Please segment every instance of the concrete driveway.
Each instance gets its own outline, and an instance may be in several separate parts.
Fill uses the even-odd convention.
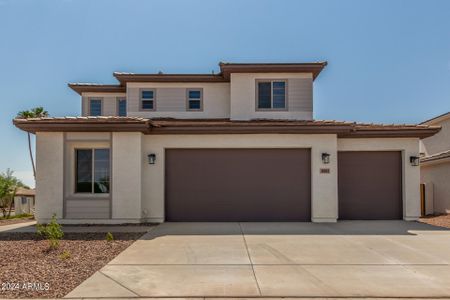
[[[394,221],[350,221],[333,224],[293,223],[166,223],[158,226],[137,241],[98,272],[70,293],[68,297],[277,297],[450,297],[450,230],[414,222]]]

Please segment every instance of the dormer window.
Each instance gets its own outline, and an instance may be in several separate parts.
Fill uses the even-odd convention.
[[[200,111],[203,109],[202,104],[202,89],[188,89],[187,92],[187,110],[190,111]]]
[[[143,110],[155,110],[155,90],[141,90],[140,105],[140,109]]]
[[[286,90],[287,84],[286,80],[258,80],[257,83],[256,95],[257,103],[257,110],[287,110],[286,99]]]

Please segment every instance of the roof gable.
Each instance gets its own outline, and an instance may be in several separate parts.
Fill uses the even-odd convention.
[[[434,125],[440,123],[449,119],[450,119],[450,112],[446,112],[448,113],[445,113],[430,119],[425,121],[419,124],[426,125]]]

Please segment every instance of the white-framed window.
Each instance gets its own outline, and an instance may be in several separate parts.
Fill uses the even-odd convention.
[[[187,89],[187,110],[190,111],[199,111],[203,110],[203,90],[201,89]]]
[[[287,110],[287,80],[258,80],[257,83],[256,94],[256,98],[257,110]]]
[[[140,90],[140,110],[155,110],[156,108],[155,101],[156,91],[153,89],[142,89],[144,90]]]

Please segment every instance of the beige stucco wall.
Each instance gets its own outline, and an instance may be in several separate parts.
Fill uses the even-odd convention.
[[[112,171],[111,218],[101,219],[65,219],[62,223],[117,223],[147,221],[164,222],[164,184],[165,176],[164,157],[166,148],[311,148],[311,192],[312,222],[334,222],[338,218],[337,161],[338,151],[374,151],[393,150],[402,152],[403,160],[403,184],[404,220],[416,220],[420,214],[420,168],[409,165],[409,156],[419,154],[419,140],[414,138],[366,139],[337,139],[336,135],[265,134],[245,135],[226,134],[208,135],[143,135],[139,133],[114,132],[111,136]],[[105,134],[95,133],[75,133],[70,135],[65,147],[63,133],[37,133],[37,187],[36,214],[39,222],[48,220],[54,212],[60,219],[63,209],[63,150],[72,149],[72,143],[81,143],[86,147],[99,145],[99,139]],[[326,165],[322,163],[321,156],[323,152],[331,153],[331,163]],[[147,155],[151,153],[156,153],[156,165],[147,164]],[[330,168],[330,174],[320,173],[320,168]],[[66,159],[66,166],[70,165],[71,159]],[[71,177],[66,174],[66,179]]]
[[[430,188],[434,190],[432,191],[433,213],[450,213],[450,159],[443,161],[439,161],[427,163],[423,163],[421,166],[421,182],[426,184],[426,188]]]
[[[128,133],[114,132],[112,138],[112,219],[121,219],[127,222],[136,222],[140,220],[141,216],[141,192],[142,188],[141,184],[142,174],[141,170],[144,166],[143,156],[141,147],[142,133]]]
[[[94,93],[91,92],[87,93],[82,93],[82,102],[81,106],[82,116],[89,116],[89,99],[92,98],[98,99],[102,99],[102,116],[115,116],[118,114],[117,107],[117,102],[118,98],[122,98],[126,97],[126,93]]]
[[[272,119],[300,119],[311,120],[313,117],[313,82],[311,73],[254,73],[250,74],[244,73],[233,73],[231,76],[231,90],[230,94],[231,98],[231,119],[238,120],[261,119],[259,118]],[[288,111],[256,111],[256,81],[260,79],[282,79],[288,81],[287,89]]]
[[[441,152],[450,150],[450,117],[438,122],[433,122],[432,125],[442,126],[442,129],[436,134],[430,137],[421,140],[423,146],[421,150],[425,155],[429,155]]]
[[[338,151],[402,151],[403,192],[403,215],[405,220],[415,220],[419,218],[421,213],[420,208],[420,167],[416,166],[411,166],[409,159],[410,156],[419,156],[419,139],[415,138],[372,138],[368,139],[362,138],[357,138],[355,139],[338,139]]]
[[[54,133],[46,132],[40,132],[36,134],[36,198],[35,213],[36,219],[40,222],[46,222],[51,219],[52,215],[56,214],[57,218],[62,218],[63,212],[63,154],[64,152],[63,133],[59,132]]]
[[[337,169],[336,152],[337,142],[336,135],[305,135],[283,134],[261,134],[259,135],[148,135],[143,137],[143,157],[152,152],[156,154],[157,159],[155,165],[143,164],[142,177],[142,209],[147,212],[146,220],[154,222],[162,222],[164,218],[164,156],[166,148],[311,148],[311,159],[312,185],[311,189],[312,201],[312,221],[333,222],[337,219]],[[327,165],[322,164],[321,152],[331,153],[331,162]],[[330,174],[320,174],[320,168],[330,168]]]
[[[147,83],[127,83],[127,105],[128,115],[132,116],[152,118],[166,117],[183,119],[188,118],[229,118],[230,114],[230,85],[228,82],[220,83],[165,83],[149,82]],[[185,107],[180,110],[180,104],[186,104],[186,94],[185,90],[189,88],[199,88],[203,90],[203,111],[186,111]],[[140,89],[156,89],[156,111],[140,111]],[[164,94],[164,99],[158,98],[158,94]],[[170,104],[162,103],[162,100],[171,102]],[[179,99],[172,98],[177,96]],[[159,106],[162,110],[158,110]]]

